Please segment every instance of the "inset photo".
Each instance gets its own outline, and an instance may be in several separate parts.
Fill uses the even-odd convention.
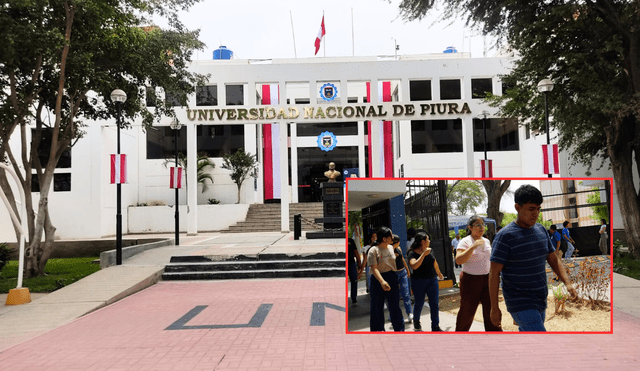
[[[347,247],[347,281],[346,285],[347,333],[407,332],[412,333],[527,332],[612,333],[612,199],[612,178],[423,179],[354,179],[347,179],[346,198],[348,232]]]

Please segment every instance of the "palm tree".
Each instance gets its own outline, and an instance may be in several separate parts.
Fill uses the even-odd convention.
[[[207,179],[213,184],[214,182],[213,178],[211,174],[204,170],[208,167],[215,168],[215,163],[208,158],[207,154],[202,152],[197,154],[197,183],[202,185],[202,193],[206,192],[208,189]],[[187,179],[186,175],[187,165],[187,160],[186,155],[181,152],[178,152],[178,162],[177,166],[183,167],[185,174],[185,184]],[[168,167],[168,164],[175,164],[175,158],[170,158],[166,157],[163,164],[165,168]]]

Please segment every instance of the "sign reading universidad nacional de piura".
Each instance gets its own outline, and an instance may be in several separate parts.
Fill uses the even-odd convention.
[[[395,120],[426,119],[430,116],[441,116],[468,115],[472,113],[467,103],[435,103],[413,104],[400,104],[384,103],[382,104],[369,104],[340,106],[336,105],[306,106],[299,107],[295,106],[265,106],[249,108],[236,107],[232,108],[192,109],[186,108],[187,120],[192,121],[205,121],[210,123],[217,122],[241,121],[245,122],[256,121],[256,123],[266,121],[292,120],[303,121],[328,121],[344,119],[379,120],[391,121]]]

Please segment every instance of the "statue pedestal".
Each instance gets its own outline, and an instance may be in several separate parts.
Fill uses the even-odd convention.
[[[316,218],[315,222],[323,224],[324,230],[321,232],[306,232],[306,239],[331,238],[345,238],[345,233],[343,225],[345,220],[343,208],[344,193],[344,186],[343,182],[324,182],[319,186],[322,190],[323,210],[323,218]]]

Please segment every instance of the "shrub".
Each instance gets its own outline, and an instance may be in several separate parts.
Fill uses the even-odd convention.
[[[9,259],[10,254],[12,250],[8,247],[6,243],[0,243],[0,271],[3,269]]]
[[[208,200],[208,204],[213,205],[220,204],[221,202],[221,201],[214,198],[209,198]]]

